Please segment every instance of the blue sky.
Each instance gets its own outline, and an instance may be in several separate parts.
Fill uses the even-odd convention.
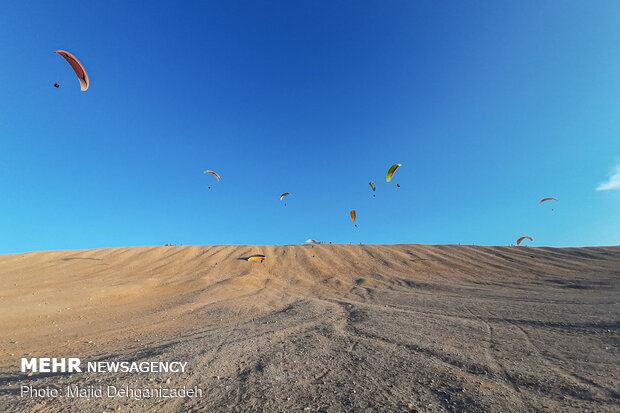
[[[533,245],[567,246],[620,244],[620,54],[620,3],[612,1],[495,2],[327,1],[140,2],[110,1],[84,4],[80,2],[4,2],[0,23],[3,54],[0,80],[0,253],[147,245],[268,244],[300,243],[309,238],[340,243],[450,243],[508,245],[524,234],[534,237]],[[91,88],[83,93],[69,65],[54,50],[69,50],[82,61],[91,79]],[[403,163],[391,184],[384,182],[387,170],[392,163]],[[208,168],[221,173],[221,184],[202,172]],[[357,209],[358,228],[352,227],[349,210]],[[560,201],[537,205],[545,196],[556,196]],[[285,208],[278,195],[291,191]],[[367,182],[377,182],[376,199]]]

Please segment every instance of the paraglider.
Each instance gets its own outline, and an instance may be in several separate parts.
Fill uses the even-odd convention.
[[[213,176],[217,179],[218,182],[220,182],[220,176],[215,172],[211,170],[207,170],[202,173],[204,174],[209,174]],[[208,186],[208,189],[211,189],[211,186]]]
[[[546,197],[548,198],[544,198],[539,201],[539,205],[544,203],[544,202],[552,200],[557,201],[559,201],[556,198],[552,197]],[[553,207],[551,210],[552,211],[554,211]]]
[[[319,242],[313,239],[309,239],[305,241],[305,243],[318,244],[319,244]]]
[[[282,194],[281,193],[280,200],[281,201],[282,201],[284,197],[291,195],[290,193],[286,192]],[[286,206],[286,203],[284,203],[284,206]]]
[[[374,182],[372,181],[370,182],[369,183],[370,187],[371,187],[373,192],[375,192],[376,187]],[[373,197],[376,197],[375,193],[374,195],[373,193]]]
[[[60,86],[60,83],[59,85],[56,81],[56,83],[54,83],[54,87],[57,88],[61,87]]]
[[[68,52],[63,50],[58,50],[54,52],[62,56],[71,66],[77,76],[81,86],[81,91],[85,91],[89,88],[89,84],[90,84],[88,75],[83,66],[80,62],[75,56]],[[54,87],[59,87],[59,85],[57,86]]]
[[[518,247],[522,242],[523,240],[528,239],[531,241],[533,241],[533,238],[530,236],[523,236],[519,238],[518,237],[516,244]]]
[[[350,213],[351,218],[353,223],[355,223],[356,219],[356,210],[351,210]],[[355,224],[355,227],[357,227],[357,224]]]
[[[544,198],[539,201],[539,204],[541,204],[547,201],[552,200],[557,201],[557,199],[553,197],[546,197],[548,198]]]
[[[211,170],[207,170],[202,173],[204,174],[209,174],[213,176],[217,179],[218,182],[220,182],[220,176],[215,172]]]
[[[393,164],[389,169],[387,175],[387,182],[390,182],[394,173],[402,164]]]
[[[397,188],[400,188],[400,184],[396,183],[398,184],[396,184]]]
[[[260,262],[262,263],[265,259],[265,257],[266,256],[257,254],[258,255],[253,255],[247,258],[247,261],[251,262],[255,261]]]

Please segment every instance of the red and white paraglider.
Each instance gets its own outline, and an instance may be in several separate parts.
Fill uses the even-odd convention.
[[[66,51],[61,50],[54,51],[64,58],[70,65],[73,69],[79,80],[81,87],[81,91],[85,91],[88,90],[90,83],[88,75],[84,67],[80,61],[72,54]],[[60,85],[55,82],[54,87],[58,88]]]

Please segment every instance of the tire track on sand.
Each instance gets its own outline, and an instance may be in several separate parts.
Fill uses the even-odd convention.
[[[523,409],[526,411],[535,411],[534,405],[530,404],[526,397],[525,397],[517,383],[512,378],[505,367],[494,354],[494,346],[496,342],[494,330],[491,324],[473,312],[466,306],[464,306],[467,312],[468,312],[476,319],[482,323],[487,331],[487,336],[486,340],[485,352],[490,363],[492,363],[508,383],[510,383],[515,395],[527,409]]]
[[[533,342],[528,332],[521,327],[509,321],[505,321],[505,323],[513,327],[524,339],[528,347],[532,349],[535,354],[540,358],[545,366],[567,381],[586,393],[590,393],[597,397],[595,399],[601,400],[600,397],[614,399],[620,399],[620,393],[599,384],[591,380],[584,378],[564,369],[560,366],[552,359],[544,355],[544,354]],[[490,314],[495,317],[493,313],[487,310],[486,311]]]

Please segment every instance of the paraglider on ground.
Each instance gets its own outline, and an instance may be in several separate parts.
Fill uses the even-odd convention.
[[[385,246],[320,244],[314,245],[272,246],[180,246],[41,252],[0,256],[0,316],[3,324],[0,345],[0,411],[130,411],[134,412],[203,411],[423,411],[514,412],[537,411],[613,411],[618,406],[620,369],[620,303],[620,247],[565,248],[396,245]],[[79,355],[82,360],[187,361],[186,374],[81,374],[27,376],[16,372],[20,357],[27,355]],[[19,397],[20,385],[36,387],[78,385],[140,388],[194,386],[204,389],[204,397],[179,399],[75,398],[59,399]],[[260,255],[267,257],[260,266],[246,260]]]
[[[266,258],[264,255],[260,255],[253,255],[249,257],[247,257],[247,261],[252,262],[258,262],[262,263],[265,259]]]

